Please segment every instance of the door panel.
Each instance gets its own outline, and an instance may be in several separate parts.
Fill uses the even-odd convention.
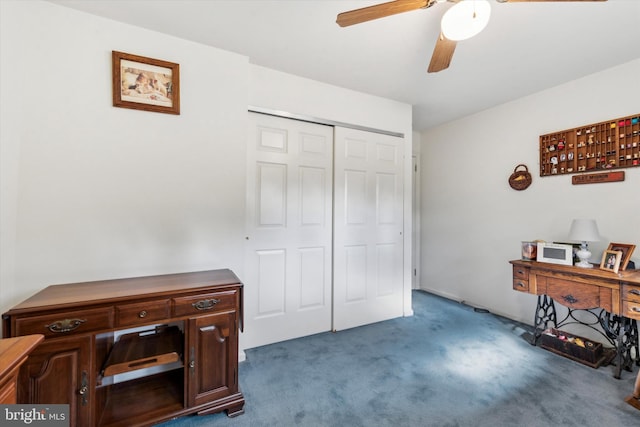
[[[402,138],[337,127],[335,131],[334,244],[334,329],[339,330],[397,317],[403,315],[403,197]]]
[[[247,226],[245,282],[245,331],[240,338],[244,349],[331,330],[331,280],[333,127],[325,126],[249,112],[249,131],[247,157]]]
[[[252,314],[257,318],[273,315],[281,315],[285,313],[286,262],[286,252],[283,250],[257,250],[256,255],[258,266],[257,288],[258,294],[258,311]]]
[[[188,372],[188,398],[189,406],[196,406],[229,396],[238,391],[237,373],[233,361],[237,360],[237,340],[235,319],[236,311],[227,312],[194,318],[188,320],[188,351],[189,363],[185,368]]]
[[[45,340],[32,352],[20,371],[18,391],[18,402],[28,404],[69,404],[70,426],[91,426],[91,408],[95,398],[92,391],[94,386],[89,383],[91,374],[91,336],[79,336],[53,340]]]
[[[287,179],[286,174],[287,172],[286,165],[280,164],[272,164],[259,162],[256,167],[257,169],[258,181],[261,185],[257,189],[259,198],[257,208],[259,215],[258,226],[263,227],[286,227]]]

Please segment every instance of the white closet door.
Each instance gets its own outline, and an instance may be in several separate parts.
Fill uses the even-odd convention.
[[[241,339],[243,348],[249,348],[331,330],[332,195],[333,127],[325,126],[249,112],[249,123],[247,179],[247,231],[244,286],[245,326]]]
[[[339,330],[403,316],[403,138],[350,129],[335,127],[334,202],[334,329]]]

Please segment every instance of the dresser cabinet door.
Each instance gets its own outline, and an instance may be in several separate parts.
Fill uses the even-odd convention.
[[[195,406],[215,401],[237,393],[238,389],[237,369],[238,351],[236,321],[236,312],[226,312],[189,319],[188,345],[186,350],[188,375],[188,406]]]
[[[79,336],[56,340],[45,340],[32,352],[20,371],[18,389],[18,402],[32,404],[69,404],[70,426],[91,426],[91,397],[90,392],[93,388],[90,383],[91,374],[90,355],[91,336]]]

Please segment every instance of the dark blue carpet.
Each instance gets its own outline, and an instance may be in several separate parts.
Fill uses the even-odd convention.
[[[623,372],[621,380],[613,379],[611,366],[594,369],[530,345],[523,337],[527,332],[521,324],[487,313],[476,312],[473,308],[420,291],[413,291],[414,316],[387,321],[335,333],[326,333],[247,350],[247,360],[240,364],[240,384],[246,400],[245,414],[229,419],[225,414],[185,417],[162,424],[163,427],[246,426],[338,426],[342,427],[405,426],[640,426],[640,412],[623,401],[632,392],[636,373]]]

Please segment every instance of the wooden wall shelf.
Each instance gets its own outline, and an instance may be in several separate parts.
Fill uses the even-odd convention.
[[[599,171],[640,166],[640,114],[629,116],[542,135],[539,139],[540,163],[540,176],[561,175]]]

